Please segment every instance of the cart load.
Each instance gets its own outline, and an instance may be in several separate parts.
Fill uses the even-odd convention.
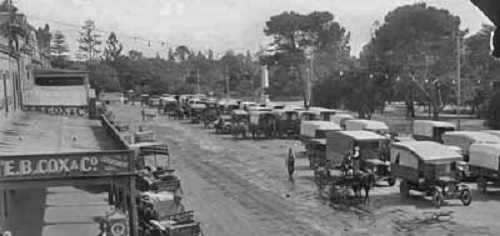
[[[330,131],[340,131],[342,130],[339,125],[335,123],[326,121],[303,121],[300,125],[300,134],[302,139],[308,139],[312,138],[321,139],[326,138],[326,133]]]
[[[450,146],[456,146],[462,149],[465,161],[468,161],[469,155],[469,149],[472,144],[479,143],[500,143],[500,137],[490,134],[482,132],[474,131],[450,131],[443,134],[442,139],[444,144]]]
[[[166,219],[171,215],[181,213],[184,211],[184,206],[179,202],[181,197],[172,192],[168,191],[158,192],[159,193],[151,192],[144,192],[140,193],[139,210],[140,215],[154,215],[158,220],[162,220]]]
[[[150,228],[151,226],[150,232],[154,232],[159,234],[151,233],[151,236],[156,235],[179,236],[198,236],[203,235],[201,230],[200,223],[194,220],[194,211],[185,212],[169,216],[166,220],[160,221],[151,220],[150,223],[151,223]]]
[[[463,157],[448,146],[430,141],[416,141],[414,142],[407,142],[393,143],[391,146],[391,168],[393,176],[402,180],[400,184],[400,193],[403,200],[409,197],[410,190],[414,190],[424,192],[427,196],[431,196],[435,207],[440,207],[444,200],[455,199],[460,199],[464,205],[468,206],[472,201],[470,189],[467,185],[461,183],[457,169],[456,163],[462,161]]]
[[[445,132],[454,131],[456,130],[456,126],[452,123],[439,121],[421,120],[415,120],[413,126],[413,139],[420,141],[432,141],[440,143],[443,143],[442,136]]]
[[[347,120],[345,123],[346,127],[345,125],[346,130],[350,131],[363,130],[375,132],[384,135],[389,133],[389,127],[383,122],[370,120],[354,119],[352,120]]]
[[[331,117],[332,118],[331,121],[338,124],[341,128],[345,129],[345,125],[346,121],[355,119],[350,115],[346,114],[338,114]]]

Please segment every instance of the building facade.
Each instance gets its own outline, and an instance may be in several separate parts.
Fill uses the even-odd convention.
[[[0,120],[8,118],[13,114],[22,109],[23,103],[26,99],[26,91],[32,89],[34,84],[33,70],[38,69],[50,68],[50,30],[48,26],[43,29],[35,30],[27,21],[25,15],[17,13],[13,10],[4,6],[0,8]]]

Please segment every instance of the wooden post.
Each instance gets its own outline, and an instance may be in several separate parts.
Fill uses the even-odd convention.
[[[130,176],[129,180],[130,204],[129,214],[130,220],[130,228],[131,236],[139,236],[138,227],[138,220],[139,220],[138,216],[138,212],[136,198],[137,194],[136,189],[136,176]]]

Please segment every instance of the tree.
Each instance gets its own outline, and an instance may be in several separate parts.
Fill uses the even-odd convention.
[[[175,50],[175,55],[181,62],[185,62],[191,54],[191,51],[186,46],[182,45],[180,46],[178,46]]]
[[[60,32],[61,31],[56,31],[53,36],[52,43],[50,48],[52,56],[52,62],[51,62],[53,67],[61,68],[65,68],[66,62],[68,58],[67,53],[70,51],[66,39],[65,35]]]
[[[431,106],[434,119],[439,119],[439,114],[454,91],[452,84],[455,77],[457,52],[456,37],[463,38],[467,31],[460,31],[460,18],[451,14],[449,11],[427,6],[424,2],[412,5],[408,5],[397,8],[386,15],[384,23],[375,31],[374,36],[363,51],[363,58],[370,68],[377,68],[379,73],[388,73],[400,75],[400,79],[409,79],[410,82],[405,84],[411,85]],[[407,87],[399,88],[406,92],[411,90]]]
[[[122,55],[121,56],[122,49],[123,51],[123,46],[118,40],[115,33],[111,32],[106,43],[106,47],[104,51],[104,59],[108,61],[115,61],[120,59]]]
[[[129,51],[128,56],[130,60],[134,61],[143,60],[144,58],[143,53],[139,51],[134,50],[130,50],[132,51]]]
[[[284,84],[287,83],[292,86],[288,92],[297,94],[303,92],[305,105],[308,106],[304,80],[304,72],[306,65],[306,50],[311,49],[315,52],[331,54],[335,54],[346,45],[346,31],[339,23],[334,21],[334,16],[328,12],[316,12],[304,15],[294,12],[284,12],[279,15],[271,17],[266,23],[264,33],[268,36],[273,36],[275,40],[273,43],[276,53],[273,60],[270,60],[268,65],[277,64],[275,71],[277,75],[282,75],[282,78],[274,78],[271,87],[271,91],[285,87]]]
[[[80,38],[78,39],[79,45],[80,43],[79,49],[87,54],[89,62],[90,60],[91,62],[94,58],[96,56],[101,52],[98,48],[98,46],[100,46],[102,42],[100,40],[100,35],[96,34],[95,29],[95,25],[94,21],[89,20],[88,19],[80,32]]]
[[[168,55],[168,60],[173,62],[174,60],[175,62],[175,54],[172,49],[173,48],[169,48]]]
[[[104,62],[90,66],[90,83],[94,89],[95,87],[97,94],[103,91],[110,92],[117,92],[121,91],[121,88],[117,71],[113,67],[109,65]]]

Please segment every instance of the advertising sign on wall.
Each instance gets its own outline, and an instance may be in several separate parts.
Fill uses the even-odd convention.
[[[108,152],[95,152],[55,154],[31,155],[7,156],[0,157],[0,181],[13,180],[26,180],[65,177],[83,177],[90,176],[94,177],[103,176],[110,176],[120,174],[132,174],[133,168],[130,164],[133,157],[133,152],[129,151],[112,151]]]
[[[89,112],[89,111],[88,107],[84,106],[41,106],[29,105],[25,105],[24,108],[25,111],[35,111],[40,112],[46,114],[62,116],[74,116],[83,117],[88,116]]]

